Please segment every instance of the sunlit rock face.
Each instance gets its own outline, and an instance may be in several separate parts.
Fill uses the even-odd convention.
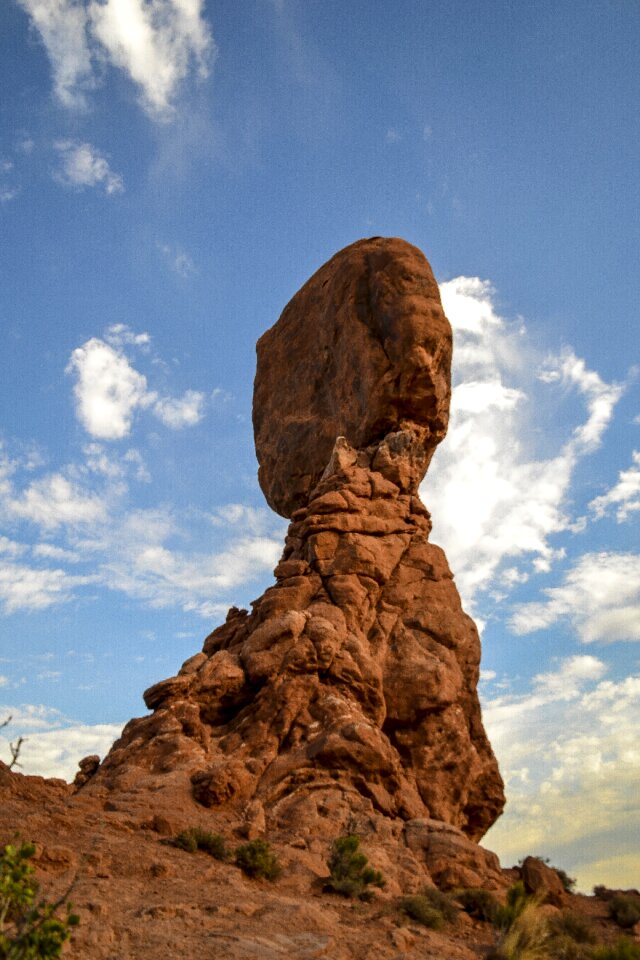
[[[412,491],[417,489],[436,447],[446,433],[449,411],[452,334],[441,304],[438,287],[426,258],[418,249],[397,238],[373,238],[350,245],[321,267],[290,301],[277,323],[258,340],[253,415],[260,484],[271,507],[288,518],[294,509],[306,505],[329,460],[337,436],[343,436],[358,450],[380,442],[387,435],[403,430],[405,447],[410,442],[412,457],[404,456],[403,470],[411,470]]]
[[[154,804],[197,809],[244,824],[247,835],[264,830],[329,837],[355,828],[372,831],[397,850],[389,859],[433,878],[449,871],[451,883],[466,885],[491,870],[474,844],[500,815],[504,802],[502,779],[483,727],[476,689],[479,673],[480,643],[474,622],[464,613],[443,550],[429,542],[430,517],[417,492],[436,446],[446,433],[450,394],[451,332],[429,264],[417,249],[399,239],[372,238],[348,246],[321,268],[289,303],[278,322],[259,340],[254,402],[254,423],[261,485],[272,507],[292,519],[273,584],[248,612],[234,608],[177,675],[152,687],[144,696],[152,715],[131,722],[86,789],[154,796]],[[454,849],[458,875],[442,854],[444,847]]]

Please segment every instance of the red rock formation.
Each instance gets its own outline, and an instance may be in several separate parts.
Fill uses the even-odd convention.
[[[412,440],[412,461],[406,457],[402,470],[414,469],[415,488],[423,477],[435,449],[446,433],[450,400],[451,330],[442,308],[437,284],[423,253],[401,239],[377,238],[359,241],[342,250],[316,272],[288,304],[277,323],[261,337],[257,345],[258,362],[254,391],[253,418],[260,484],[271,507],[288,518],[297,507],[305,507],[328,462],[337,436],[343,436],[358,450],[381,441],[386,435],[402,429]]]
[[[433,834],[432,821],[446,824],[461,838],[479,839],[503,810],[502,780],[483,729],[476,691],[481,647],[475,625],[463,611],[442,549],[429,543],[430,518],[416,490],[447,421],[451,335],[428,264],[419,252],[402,241],[376,239],[352,245],[324,266],[289,304],[279,323],[259,341],[254,411],[261,482],[273,506],[293,516],[274,584],[253,606],[252,614],[232,608],[226,622],[206,639],[203,651],[186,662],[178,675],[154,686],[144,695],[152,716],[131,721],[90,784],[117,792],[153,790],[156,803],[163,792],[178,804],[195,801],[202,807],[243,816],[247,834],[269,827],[331,835],[345,831],[355,815],[383,819],[398,836],[407,822],[412,836]],[[433,840],[415,849],[432,849]]]

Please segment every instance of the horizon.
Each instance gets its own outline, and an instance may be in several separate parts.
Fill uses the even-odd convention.
[[[633,735],[640,719],[640,580],[639,225],[637,71],[640,13],[620,0],[538,4],[535,11],[506,2],[403,3],[402,14],[381,2],[308,6],[296,0],[257,0],[241,10],[229,0],[181,7],[177,0],[156,0],[156,20],[138,0],[10,0],[0,11],[3,84],[0,213],[3,221],[0,464],[0,719],[14,718],[0,733],[0,759],[9,759],[8,742],[23,735],[22,772],[70,778],[83,755],[105,752],[125,721],[144,712],[142,691],[176,672],[233,605],[246,606],[270,584],[287,523],[268,509],[257,482],[250,413],[256,342],[304,282],[338,250],[363,236],[401,236],[424,251],[435,273],[455,338],[451,425],[420,490],[433,517],[432,541],[444,547],[464,604],[482,631],[482,715],[506,783],[507,811],[483,840],[507,865],[528,854],[543,855],[578,879],[578,885],[639,886],[640,846],[636,833],[640,755]]]

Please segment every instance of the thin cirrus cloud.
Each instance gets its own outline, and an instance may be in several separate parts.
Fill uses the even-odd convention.
[[[204,416],[204,394],[190,389],[180,398],[160,397],[157,392],[149,390],[146,376],[134,368],[121,347],[126,344],[147,346],[150,339],[148,334],[135,334],[121,323],[108,331],[105,340],[94,337],[73,351],[66,371],[76,375],[74,390],[77,416],[87,432],[93,437],[103,440],[120,440],[130,433],[134,416],[138,410],[148,409],[169,428],[176,429],[197,424]]]
[[[613,846],[629,853],[609,865],[612,882],[621,886],[630,886],[637,871],[638,839],[635,827],[640,811],[637,788],[640,766],[635,734],[640,720],[640,676],[630,676],[617,681],[607,678],[607,665],[594,656],[578,655],[559,661],[552,672],[535,676],[528,691],[484,698],[483,718],[493,746],[500,759],[509,801],[504,815],[489,832],[485,841],[507,864],[533,852],[552,856],[578,878],[579,888],[585,890],[602,879],[601,869]]]
[[[59,155],[60,165],[53,173],[54,179],[63,186],[79,190],[89,187],[103,186],[106,193],[110,195],[124,191],[123,178],[112,170],[106,158],[94,147],[90,144],[71,140],[63,140],[55,143],[54,146]]]
[[[456,337],[451,423],[448,437],[437,451],[421,492],[434,517],[434,539],[445,547],[465,602],[471,609],[479,593],[499,583],[504,587],[523,581],[533,572],[548,571],[563,551],[552,544],[552,536],[573,527],[566,505],[574,471],[580,459],[598,448],[623,389],[620,385],[606,383],[569,350],[553,357],[538,357],[522,323],[508,324],[494,306],[495,292],[490,284],[477,278],[459,277],[441,285],[442,300]],[[542,457],[526,441],[532,433],[531,409],[558,393],[572,390],[581,398],[584,409],[582,418],[565,437],[547,437],[546,455]]]
[[[143,109],[156,120],[170,119],[180,89],[191,73],[205,79],[215,52],[215,45],[208,25],[203,16],[205,0],[92,0],[17,0],[28,14],[44,45],[52,67],[55,96],[64,107],[81,110],[87,106],[87,95],[99,85],[99,67],[105,63],[122,71],[137,87]]]
[[[511,630],[520,635],[532,633],[563,622],[568,623],[582,643],[628,641],[640,641],[640,554],[604,551],[585,554],[567,571],[561,584],[544,590],[547,600],[519,604],[510,621]]]

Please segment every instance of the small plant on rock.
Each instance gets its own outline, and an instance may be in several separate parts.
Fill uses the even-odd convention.
[[[456,890],[455,898],[462,907],[465,912],[476,919],[494,923],[500,906],[499,901],[490,891],[478,888]]]
[[[551,932],[554,937],[561,937],[568,938],[578,944],[595,944],[596,938],[593,929],[587,920],[581,916],[569,910],[565,910],[550,919],[549,924]]]
[[[433,929],[439,929],[446,923],[454,923],[457,919],[458,912],[454,903],[449,895],[434,887],[426,887],[422,893],[405,897],[400,902],[400,907],[406,915],[415,921]]]
[[[557,960],[557,954],[552,952],[550,932],[546,918],[534,901],[524,902],[520,911],[512,920],[508,929],[504,929],[498,944],[487,955],[486,960]]]
[[[9,960],[49,960],[60,956],[63,944],[71,935],[71,929],[78,924],[79,918],[71,912],[71,904],[66,904],[66,915],[61,918],[55,914],[62,905],[62,900],[49,904],[43,901],[36,902],[38,886],[33,877],[34,869],[30,862],[36,848],[31,844],[21,842],[20,846],[7,844],[0,855],[0,959]]]
[[[373,896],[368,887],[372,886],[383,888],[386,882],[381,873],[368,866],[368,858],[363,853],[359,852],[360,840],[358,836],[351,834],[336,839],[333,843],[328,865],[330,872],[330,877],[326,883],[324,889],[348,897],[369,900]]]
[[[609,913],[618,925],[624,929],[632,928],[640,919],[640,897],[635,896],[623,893],[616,893],[608,902]]]
[[[592,949],[590,960],[640,960],[640,944],[637,944],[627,938],[621,937],[614,946],[599,946]]]
[[[276,854],[272,851],[268,842],[262,838],[257,838],[237,848],[235,852],[235,861],[244,873],[253,878],[262,878],[270,880],[275,880],[281,875],[282,869]]]
[[[518,881],[507,890],[506,903],[503,905],[499,904],[495,915],[494,922],[497,927],[504,931],[509,930],[531,901],[527,893],[522,881]]]
[[[420,894],[403,897],[400,903],[400,909],[410,918],[416,922],[431,929],[438,930],[444,926],[445,920],[441,912],[431,902],[428,898]]]
[[[184,830],[176,836],[164,842],[170,845],[191,853],[201,850],[218,860],[225,861],[228,857],[228,853],[223,836],[195,827]]]

